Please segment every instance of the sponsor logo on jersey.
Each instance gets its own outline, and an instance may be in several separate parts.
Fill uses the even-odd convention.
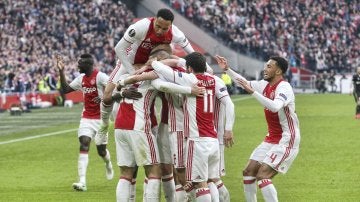
[[[134,37],[136,33],[134,29],[131,29],[128,33],[128,34],[130,37]]]
[[[287,97],[282,93],[281,93],[278,95],[284,98],[284,100],[287,100]]]
[[[83,92],[86,94],[92,93],[96,91],[96,87],[92,87],[88,88],[89,87],[83,87]]]

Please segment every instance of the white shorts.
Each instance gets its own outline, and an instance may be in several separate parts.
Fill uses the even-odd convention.
[[[116,146],[117,162],[118,166],[124,166],[131,167],[148,165],[152,165],[160,163],[158,148],[156,138],[153,134],[147,134],[141,131],[115,129],[115,138]]]
[[[185,168],[185,157],[186,145],[186,141],[184,137],[183,131],[178,131],[174,132],[171,132],[170,137],[171,152],[174,166],[176,168]]]
[[[250,159],[263,163],[267,164],[275,170],[281,173],[286,173],[290,167],[297,155],[299,151],[299,148],[295,148],[289,149],[286,146],[277,144],[271,144],[266,142],[262,142],[252,153],[250,157]]]
[[[169,133],[169,129],[168,124],[165,124],[160,122],[158,128],[158,134],[156,137],[158,145],[160,158],[160,163],[168,164],[172,164],[171,152],[170,147]]]
[[[186,180],[194,182],[205,182],[209,179],[215,179],[219,178],[219,163],[220,159],[219,148],[219,144],[218,140],[213,138],[207,137],[202,137],[195,140],[189,139],[187,142],[186,168]]]
[[[225,162],[224,157],[225,159],[224,150],[225,146],[222,144],[220,144],[219,147],[220,154],[219,169],[219,173],[220,177],[224,176],[226,175],[225,166]]]
[[[78,132],[78,137],[82,136],[86,136],[91,138],[92,139],[94,138],[97,132],[100,128],[101,120],[99,119],[93,119],[81,118],[79,127]]]

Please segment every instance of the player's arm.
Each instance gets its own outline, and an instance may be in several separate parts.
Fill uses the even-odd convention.
[[[275,97],[274,100],[272,100],[264,96],[260,93],[254,90],[249,84],[242,80],[241,79],[241,84],[247,92],[256,98],[260,103],[261,104],[268,109],[273,112],[277,112],[287,104],[288,104],[290,99],[294,99],[291,97],[293,97],[292,90],[290,84],[286,85],[281,85],[279,84],[275,93]]]
[[[63,59],[60,55],[56,55],[56,61],[57,67],[59,71],[60,77],[61,89],[62,87],[63,91],[65,94],[68,93],[75,91],[75,89],[74,89],[67,83],[66,78],[64,72],[65,65],[64,64]]]
[[[179,94],[191,94],[195,96],[203,96],[205,89],[204,87],[199,87],[196,85],[191,86],[193,87],[188,86],[184,86],[169,82],[167,82],[161,79],[156,79],[151,82],[151,84],[158,90],[166,93]]]
[[[152,64],[152,66],[157,74],[161,75],[165,80],[176,83],[177,84],[187,86],[192,86],[197,83],[197,79],[196,78],[193,74],[189,74],[180,72],[176,72],[172,70],[172,68],[166,65],[159,61],[153,61]]]
[[[142,27],[146,27],[146,24],[148,20],[144,19],[139,21],[134,24],[129,26],[124,35],[118,43],[116,44],[115,49],[116,56],[120,59],[122,64],[126,69],[128,73],[133,74],[135,70],[132,64],[129,60],[127,50],[134,42],[142,40],[144,37],[144,28]]]
[[[226,147],[230,147],[234,144],[233,133],[234,132],[232,132],[235,119],[234,105],[230,97],[226,86],[222,80],[219,77],[215,76],[216,83],[215,88],[215,95],[225,107],[225,124],[224,139],[224,143]]]

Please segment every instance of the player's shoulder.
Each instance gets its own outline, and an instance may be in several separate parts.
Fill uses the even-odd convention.
[[[145,18],[138,20],[138,21],[131,25],[131,27],[139,29],[148,29],[148,25],[151,23],[151,19],[147,18]]]

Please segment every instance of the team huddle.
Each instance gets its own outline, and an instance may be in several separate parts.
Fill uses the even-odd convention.
[[[112,179],[114,174],[109,152],[106,148],[108,141],[109,117],[114,116],[116,154],[117,164],[120,169],[120,175],[116,190],[116,201],[135,201],[136,191],[135,186],[138,166],[144,166],[145,173],[143,201],[160,201],[160,188],[162,186],[166,201],[230,201],[230,194],[220,178],[225,175],[224,148],[233,146],[234,105],[227,91],[227,87],[220,78],[214,75],[204,56],[194,50],[184,34],[173,24],[174,16],[169,9],[160,9],[155,17],[143,19],[129,26],[123,37],[114,48],[118,59],[117,64],[110,77],[94,68],[94,61],[91,55],[83,54],[77,62],[81,75],[68,85],[64,75],[64,63],[61,57],[57,56],[57,65],[60,72],[61,85],[65,93],[81,90],[84,96],[84,108],[78,132],[80,151],[78,162],[79,181],[73,184],[73,188],[80,191],[86,191],[86,171],[88,163],[88,153],[91,140],[95,142],[99,155],[104,160],[107,179]],[[247,81],[240,75],[230,69],[225,58],[216,56],[219,67],[228,73],[234,81],[257,99],[265,108],[265,114],[269,128],[268,134],[263,142],[254,151],[243,173],[245,197],[247,201],[256,201],[256,180],[266,201],[277,201],[277,192],[270,179],[280,172],[285,174],[299,151],[300,135],[298,121],[295,112],[294,95],[290,85],[281,78],[287,67],[287,61],[280,57],[271,57],[264,69],[264,81]],[[179,44],[188,54],[184,59],[171,54],[171,43]],[[161,112],[158,118],[155,108],[155,100],[161,101]]]

